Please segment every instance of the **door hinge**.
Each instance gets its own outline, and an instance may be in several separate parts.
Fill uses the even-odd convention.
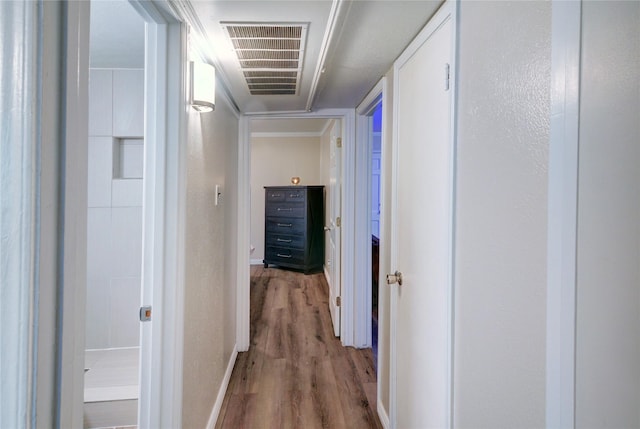
[[[337,227],[341,227],[341,217],[337,217],[336,220],[336,225]]]
[[[336,306],[339,307],[341,306],[341,297],[339,296],[337,297],[336,298]]]
[[[342,146],[342,138],[338,137],[336,140],[336,146],[337,148],[341,148]]]
[[[450,64],[446,63],[445,66],[445,91],[448,91],[450,88]]]
[[[151,306],[142,306],[144,307],[140,307],[139,314],[140,321],[143,322],[149,321],[151,320],[152,308]]]

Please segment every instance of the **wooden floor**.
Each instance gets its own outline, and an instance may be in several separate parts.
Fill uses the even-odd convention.
[[[221,429],[304,428],[329,428],[336,429],[381,428],[376,411],[376,376],[371,349],[344,348],[333,333],[328,306],[328,288],[322,274],[307,275],[273,268],[264,269],[260,266],[253,266],[251,272],[251,344],[249,352],[239,353],[216,427]]]

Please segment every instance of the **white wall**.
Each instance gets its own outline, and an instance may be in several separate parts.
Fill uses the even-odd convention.
[[[576,370],[576,428],[611,427],[640,427],[640,125],[640,2],[595,2],[587,1],[582,3],[582,56],[580,90],[580,120],[578,206]]]
[[[139,328],[138,311],[140,303],[142,252],[142,179],[143,151],[143,69],[91,69],[89,85],[89,116],[87,217],[87,284],[86,345],[87,349],[139,346]]]
[[[300,185],[317,185],[322,184],[320,171],[321,147],[321,137],[297,136],[284,134],[280,137],[251,137],[251,242],[255,249],[250,259],[262,261],[264,257],[264,186],[291,185],[291,177],[296,176],[301,178]]]
[[[454,361],[453,419],[455,427],[492,428],[539,428],[545,426],[546,249],[547,179],[549,128],[551,6],[549,2],[498,1],[494,2],[461,2],[460,6],[457,194],[456,199]]]
[[[218,94],[215,111],[200,114],[189,108],[188,136],[186,155],[186,199],[185,240],[184,339],[182,410],[182,428],[202,428],[206,427],[223,381],[226,369],[233,354],[236,343],[236,240],[238,229],[237,200],[238,131],[239,119],[224,96]],[[219,204],[215,205],[215,184],[221,185],[222,197]]]

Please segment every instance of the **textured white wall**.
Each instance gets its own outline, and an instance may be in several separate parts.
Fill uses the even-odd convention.
[[[189,114],[186,169],[187,175],[186,192],[185,265],[183,387],[182,428],[202,428],[206,427],[235,344],[236,334],[236,276],[237,196],[237,169],[238,119],[224,97],[218,97],[215,112],[199,114],[190,109]],[[214,202],[216,183],[222,188],[222,201],[217,207]]]
[[[489,428],[539,428],[545,426],[546,251],[547,175],[549,127],[551,4],[547,2],[498,1],[494,2],[460,2],[460,25],[457,188],[455,292],[454,425],[458,427]]]
[[[321,185],[320,164],[320,137],[295,137],[284,135],[280,137],[252,137],[251,142],[251,243],[256,249],[250,258],[262,260],[264,256],[264,186],[291,185],[291,177],[296,176],[301,177],[301,185]]]
[[[640,240],[640,2],[595,2],[587,1],[582,6],[582,50],[580,110],[578,234],[576,372],[576,427],[640,427]]]

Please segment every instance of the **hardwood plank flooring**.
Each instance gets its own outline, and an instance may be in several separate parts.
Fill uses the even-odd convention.
[[[250,350],[238,355],[216,426],[217,429],[269,429],[308,428],[355,429],[382,428],[376,412],[376,373],[371,349],[344,348],[334,335],[328,307],[328,287],[322,274],[307,275],[280,269],[251,266]]]

